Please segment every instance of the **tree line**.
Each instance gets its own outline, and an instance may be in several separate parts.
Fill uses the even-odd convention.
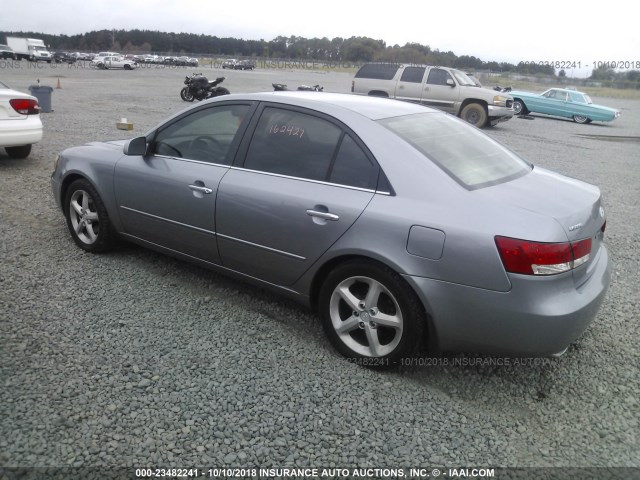
[[[53,50],[92,52],[111,50],[126,53],[153,53],[165,55],[182,55],[252,57],[353,63],[376,62],[411,63],[447,66],[467,70],[488,70],[494,72],[511,72],[529,75],[555,75],[554,66],[522,62],[515,64],[505,62],[485,61],[474,56],[463,55],[459,56],[450,51],[445,52],[417,43],[407,43],[403,45],[387,45],[385,41],[368,37],[307,38],[298,36],[278,36],[271,40],[255,40],[188,33],[172,33],[139,29],[133,30],[103,30],[74,35],[54,35],[35,32],[0,32],[0,39],[9,36],[40,38]],[[603,67],[594,70],[591,78],[599,80],[638,82],[640,71],[617,72],[609,68]],[[566,73],[562,70],[557,74],[562,77]]]
[[[516,65],[506,62],[484,61],[474,56],[463,55],[459,56],[450,51],[445,52],[417,43],[407,43],[403,45],[388,45],[383,40],[364,37],[307,38],[298,36],[278,36],[271,40],[253,40],[188,33],[171,33],[138,29],[132,30],[103,30],[74,35],[54,35],[36,32],[0,32],[0,37],[13,36],[40,38],[53,50],[93,52],[111,50],[127,53],[154,53],[168,55],[215,55],[241,57],[281,58],[354,63],[373,62],[387,62],[429,64],[476,70],[489,70],[497,72],[517,72],[529,74],[555,74],[552,67],[541,65]]]

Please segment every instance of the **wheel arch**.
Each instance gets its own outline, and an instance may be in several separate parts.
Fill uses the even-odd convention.
[[[309,305],[313,311],[318,312],[318,305],[320,293],[325,280],[332,271],[339,266],[348,262],[357,261],[369,262],[383,268],[387,268],[399,274],[405,284],[413,293],[418,298],[420,306],[426,322],[425,331],[426,338],[422,340],[428,352],[434,352],[438,351],[438,347],[437,332],[435,328],[431,312],[429,307],[425,306],[425,300],[428,304],[428,300],[423,295],[419,294],[411,283],[406,280],[404,275],[398,273],[396,268],[391,265],[373,257],[362,254],[345,254],[330,259],[316,270],[310,283],[309,294]]]
[[[488,116],[488,102],[485,100],[474,98],[466,98],[462,103],[459,110],[458,115],[459,116],[461,115],[462,111],[467,105],[475,103],[481,105],[484,109]]]
[[[369,91],[367,95],[370,96],[378,97],[389,98],[390,96],[386,91],[380,90],[371,90],[373,91]]]

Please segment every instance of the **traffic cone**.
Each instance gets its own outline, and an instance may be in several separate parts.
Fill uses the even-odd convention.
[[[61,88],[60,78],[58,77],[56,88],[57,89],[61,89],[62,87]]]

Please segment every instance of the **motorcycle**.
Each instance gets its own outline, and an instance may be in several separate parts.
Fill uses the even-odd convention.
[[[301,85],[297,87],[298,92],[299,91],[316,91],[321,92],[323,91],[323,87],[318,85],[312,86],[305,85]],[[274,91],[288,91],[290,90],[287,86],[286,84],[273,83],[272,85],[274,89]]]
[[[180,95],[182,100],[190,102],[197,100],[199,101],[218,96],[230,94],[229,90],[218,85],[224,81],[226,77],[219,77],[213,81],[209,81],[205,76],[200,73],[194,73],[186,77],[184,82],[186,86],[182,88]]]

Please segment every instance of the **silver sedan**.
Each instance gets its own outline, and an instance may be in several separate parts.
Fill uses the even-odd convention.
[[[51,181],[54,196],[63,213],[73,240],[82,250],[98,253],[110,249],[117,237],[253,282],[295,299],[318,310],[328,337],[339,353],[362,364],[383,367],[401,363],[424,346],[439,350],[534,356],[558,354],[579,337],[596,315],[610,281],[609,257],[603,241],[606,222],[599,188],[531,165],[477,129],[445,113],[413,104],[386,99],[314,92],[275,92],[218,97],[180,112],[141,137],[125,141],[98,142],[68,149],[59,154]]]

